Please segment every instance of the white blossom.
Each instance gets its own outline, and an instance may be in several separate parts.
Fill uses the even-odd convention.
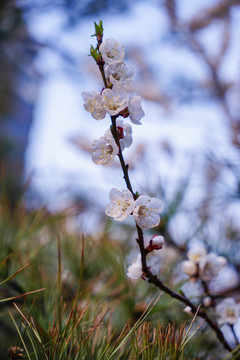
[[[106,112],[112,116],[117,115],[124,109],[127,107],[129,98],[128,93],[122,90],[116,91],[114,91],[110,89],[104,89],[102,93],[103,105]]]
[[[105,118],[106,112],[103,105],[103,100],[101,94],[95,91],[89,92],[91,91],[86,91],[88,92],[82,92],[82,97],[85,102],[84,107],[86,111],[90,112],[94,119],[95,118],[96,120],[100,120],[104,118]]]
[[[227,298],[225,299],[215,307],[215,310],[218,317],[218,320],[219,324],[227,323],[230,324],[234,324],[238,321],[240,314],[240,304],[237,304],[234,299],[235,298]]]
[[[213,278],[218,276],[220,270],[226,265],[227,261],[224,257],[220,256],[219,256],[215,253],[209,253],[199,261],[199,274],[202,280],[203,280],[207,281],[212,279]]]
[[[198,262],[207,255],[207,252],[205,248],[201,246],[198,246],[191,249],[187,252],[187,255],[188,259],[196,263],[200,263]]]
[[[197,275],[198,268],[197,267],[196,263],[190,260],[185,260],[187,261],[183,261],[182,265],[182,269],[184,273],[191,277]]]
[[[133,215],[137,224],[138,224],[140,228],[144,230],[155,227],[160,223],[160,217],[158,214],[163,210],[163,206],[161,201],[159,199],[155,198],[151,198],[147,196],[140,196],[135,202],[135,208],[133,212]]]
[[[132,138],[132,128],[130,124],[124,122],[123,120],[117,119],[116,123],[117,133],[118,131],[118,136],[122,152],[126,147],[130,147],[132,143],[133,139]],[[111,131],[109,130],[108,129],[105,133],[105,135],[111,134]]]
[[[142,275],[142,270],[141,255],[139,254],[133,263],[128,267],[127,274],[128,277],[135,280],[139,279]]]
[[[114,160],[115,156],[118,154],[119,150],[111,133],[99,138],[101,139],[94,140],[91,147],[92,159],[94,163],[105,166],[110,166]]]
[[[127,189],[125,189],[121,191],[116,189],[117,188],[112,188],[109,195],[110,202],[106,206],[106,215],[113,217],[116,221],[121,221],[127,218],[132,212],[135,206],[133,196],[131,192]]]
[[[145,114],[143,110],[142,111],[141,101],[141,97],[138,95],[134,93],[130,95],[129,100],[128,107],[130,120],[135,124],[137,125],[141,125],[141,121],[140,123],[141,118],[145,116]]]
[[[124,46],[120,43],[115,40],[116,39],[109,38],[102,42],[102,43],[99,48],[99,50],[105,63],[107,64],[111,64],[118,63],[123,61],[125,56]]]
[[[132,82],[133,74],[134,76],[134,71],[131,67],[127,67],[126,63],[124,62],[120,62],[122,63],[110,64],[105,66],[105,72],[108,79],[109,77],[110,82],[113,86],[113,90],[115,90],[129,86]]]

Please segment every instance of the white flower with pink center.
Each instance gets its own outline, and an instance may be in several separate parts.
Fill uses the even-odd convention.
[[[111,133],[104,136],[99,139],[93,141],[91,148],[92,158],[93,162],[99,165],[105,166],[109,166],[113,163],[115,156],[119,153],[119,149],[115,142],[113,137]]]
[[[236,323],[238,321],[240,314],[240,304],[237,304],[234,298],[226,298],[215,307],[215,310],[218,317],[218,320],[219,324],[227,323],[232,325]]]
[[[126,63],[125,62],[121,62],[121,63],[106,65],[104,69],[105,69],[106,76],[110,81],[110,82],[113,86],[113,90],[119,88],[123,88],[128,86],[132,83],[132,79],[134,74],[134,70],[130,67],[127,67]]]
[[[124,60],[125,56],[124,46],[113,38],[109,38],[102,42],[102,43],[99,48],[99,50],[105,63],[108,64],[113,64],[121,62]]]
[[[118,115],[121,111],[127,107],[129,98],[127,92],[121,90],[117,91],[114,91],[110,89],[106,89],[102,91],[103,106],[104,108],[107,113],[112,116]]]
[[[160,222],[160,218],[159,214],[163,209],[163,205],[161,201],[159,199],[155,198],[151,198],[148,196],[140,196],[135,202],[135,208],[133,212],[133,216],[134,216],[136,222],[141,229],[146,230],[150,228],[156,227]]]
[[[101,94],[95,91],[89,92],[91,91],[85,91],[87,92],[82,92],[82,97],[85,102],[84,106],[85,110],[91,113],[92,117],[98,120],[104,119],[106,114],[106,110],[104,108],[103,104],[103,100]]]
[[[109,195],[110,202],[106,206],[106,215],[113,217],[116,221],[121,221],[125,219],[131,214],[134,209],[134,205],[135,207],[133,196],[131,192],[127,189],[125,189],[121,191],[115,188],[112,188]]]

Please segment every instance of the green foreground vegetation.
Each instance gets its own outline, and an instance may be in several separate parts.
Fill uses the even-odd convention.
[[[69,213],[50,214],[46,209],[38,210],[27,210],[21,201],[13,209],[4,201],[0,210],[0,247],[1,252],[0,273],[1,278],[0,289],[0,304],[1,308],[0,319],[0,359],[7,359],[95,359],[206,359],[214,359],[220,350],[214,335],[199,319],[193,319],[183,312],[183,306],[157,290],[141,279],[136,282],[130,282],[126,275],[126,258],[133,245],[110,237],[114,232],[113,224],[106,222],[105,227],[100,234],[85,236],[69,229]],[[163,276],[165,281],[169,282],[173,272],[169,267]],[[126,235],[130,233],[131,229],[126,229]]]

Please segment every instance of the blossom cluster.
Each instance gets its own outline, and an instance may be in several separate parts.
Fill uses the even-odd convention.
[[[163,204],[159,199],[155,198],[150,198],[149,196],[141,195],[135,200],[131,192],[127,189],[121,191],[115,188],[111,189],[109,196],[110,202],[106,205],[106,214],[111,217],[118,221],[121,221],[125,219],[132,213],[136,222],[141,229],[146,230],[150,228],[156,227],[160,222],[160,218],[159,214],[163,209]]]
[[[184,261],[182,264],[182,268],[185,273],[189,276],[193,278],[199,278],[204,281],[208,281],[218,276],[219,272],[227,263],[226,257],[218,256],[215,252],[208,253],[204,247],[199,246],[191,249],[188,251],[187,256],[189,260]]]
[[[103,69],[105,81],[105,87],[101,92],[93,91],[86,91],[82,92],[82,97],[84,101],[84,108],[91,113],[92,117],[98,120],[104,119],[107,113],[112,117],[122,116],[124,118],[129,117],[132,123],[140,125],[142,117],[145,115],[141,104],[141,98],[137,93],[132,93],[130,87],[134,73],[133,69],[127,66],[124,61],[125,55],[124,46],[114,39],[110,38],[101,43],[99,47],[99,51],[101,55],[101,64],[103,64]],[[101,138],[94,141],[91,147],[92,159],[95,163],[104,166],[110,166],[118,152],[118,148],[114,141],[112,133],[109,129]],[[117,127],[119,142],[122,151],[132,144],[132,129],[130,125],[121,120],[117,120]]]
[[[116,155],[132,144],[132,128],[130,124],[126,123],[121,119],[117,119],[120,115],[124,118],[129,117],[133,124],[140,125],[142,117],[145,115],[141,105],[141,97],[135,93],[131,93],[130,87],[134,73],[133,69],[127,66],[124,61],[125,55],[124,46],[115,40],[110,38],[103,42],[100,35],[101,40],[98,39],[98,47],[95,49],[91,46],[91,54],[96,61],[102,74],[105,87],[101,92],[92,91],[83,92],[82,97],[84,101],[84,108],[97,120],[104,119],[107,113],[111,116],[112,122],[112,126],[98,139],[93,141],[91,148],[92,159],[94,163],[104,166],[111,166]],[[160,218],[159,214],[163,208],[162,202],[158,199],[143,195],[135,194],[128,189],[120,190],[113,188],[110,192],[109,197],[110,201],[106,206],[106,214],[118,221],[124,221],[129,215],[133,216],[138,227],[144,230],[158,226],[160,222]],[[129,268],[127,274],[130,278],[137,279],[142,276],[142,267],[141,256],[140,254]],[[162,236],[154,236],[145,250],[147,254],[151,253],[162,248],[164,240]],[[98,30],[102,29],[97,26]]]
[[[141,105],[141,99],[139,95],[130,92],[129,85],[131,84],[134,72],[133,69],[129,68],[124,61],[125,55],[124,46],[115,40],[111,38],[100,43],[99,48],[100,59],[94,52],[94,57],[98,64],[103,70],[103,75],[105,87],[100,93],[95,91],[82,93],[85,109],[97,120],[103,119],[107,113],[116,120],[117,142],[112,132],[111,128],[106,131],[103,136],[98,139],[93,141],[91,148],[92,159],[94,163],[104,166],[111,166],[116,155],[132,144],[132,130],[131,125],[116,117],[121,116],[125,118],[129,117],[134,124],[141,124],[140,120],[145,115]],[[138,226],[144,230],[155,227],[159,224],[160,220],[159,214],[163,208],[161,201],[155,198],[151,198],[143,195],[138,197],[129,190],[118,190],[114,188],[110,191],[109,197],[111,202],[106,205],[106,214],[118,221],[122,221],[132,214]]]
[[[228,324],[233,325],[238,322],[240,315],[240,304],[236,302],[234,298],[225,298],[215,306],[215,311],[217,318],[217,320],[220,325],[223,324]],[[193,315],[192,310],[190,306],[185,306],[184,311],[190,315]],[[212,302],[212,300],[208,297],[206,302],[208,303],[208,307]],[[206,306],[205,301],[203,301],[204,306]]]
[[[129,116],[131,121],[135,124],[141,124],[140,122],[141,118],[145,115],[141,105],[141,97],[135,93],[131,93],[129,86],[131,85],[134,72],[132,68],[128,67],[124,61],[125,55],[124,46],[114,39],[110,38],[101,43],[99,49],[104,65],[104,73],[106,74],[107,88],[103,89],[100,93],[95,91],[82,93],[83,100],[85,101],[84,108],[97,120],[103,119],[107,113],[112,116],[117,116],[121,114],[125,117]]]
[[[98,139],[93,141],[91,148],[92,159],[94,163],[99,165],[106,166],[111,166],[114,160],[115,156],[119,153],[119,149],[112,135],[111,130],[107,130],[103,136]],[[118,119],[116,122],[118,135],[120,146],[122,151],[127,147],[129,147],[132,143],[132,127],[128,124],[123,122],[123,120]]]
[[[194,279],[198,278],[206,282],[211,280],[218,276],[219,272],[227,263],[226,257],[219,256],[213,252],[207,253],[206,249],[202,246],[198,246],[189,250],[187,254],[188,259],[182,263],[182,269],[190,278]],[[221,324],[227,323],[231,325],[235,324],[239,320],[240,314],[240,304],[236,303],[235,299],[231,298],[226,298],[220,302],[216,306],[214,298],[210,295],[203,299],[203,304],[205,307],[214,306],[217,317],[218,323]],[[185,311],[191,313],[191,308],[187,307],[186,306]]]

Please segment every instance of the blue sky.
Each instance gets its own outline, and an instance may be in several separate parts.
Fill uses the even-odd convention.
[[[36,67],[42,78],[34,114],[34,121],[30,136],[30,141],[26,156],[26,175],[31,177],[33,186],[43,197],[50,207],[65,206],[71,199],[70,192],[89,192],[90,199],[95,191],[102,195],[95,200],[105,204],[111,187],[125,188],[120,169],[116,169],[113,177],[112,170],[93,164],[90,155],[78,149],[70,142],[70,138],[75,137],[83,138],[90,143],[101,136],[109,126],[109,119],[96,121],[84,110],[81,95],[82,90],[101,90],[102,85],[93,61],[88,55],[90,44],[95,42],[95,38],[90,38],[94,31],[93,22],[100,20],[92,17],[86,18],[76,27],[66,30],[66,17],[63,11],[56,9],[47,13],[36,14],[28,19],[29,30],[34,38],[50,45],[40,51],[35,61]],[[139,144],[149,144],[151,162],[155,162],[156,176],[169,177],[173,183],[184,176],[190,168],[189,160],[193,153],[207,152],[217,148],[226,150],[234,156],[234,151],[229,145],[229,131],[222,112],[214,101],[196,102],[173,101],[169,113],[159,104],[143,99],[142,104],[146,115],[142,122],[142,126],[133,126],[133,146],[125,151],[126,158],[131,157]],[[127,60],[128,54],[137,44],[152,70],[154,79],[158,87],[167,91],[173,85],[176,78],[183,77],[191,82],[204,81],[208,75],[201,61],[191,52],[168,39],[168,23],[165,14],[157,1],[141,2],[133,2],[128,14],[103,15],[104,38],[112,37],[125,44]],[[233,15],[233,42],[222,66],[222,76],[230,80],[239,77],[239,45],[240,31],[237,21],[239,9]],[[220,31],[218,23],[201,32],[201,40],[212,55],[218,51]],[[199,9],[217,1],[195,1],[183,0],[179,12],[184,20],[198,13]],[[168,142],[174,151],[175,156],[172,160],[163,152],[159,162],[159,144]],[[140,187],[145,180],[140,173],[135,172],[133,178],[134,185]],[[63,61],[60,53],[66,53],[71,55],[74,65],[72,66]],[[237,98],[232,97],[233,107],[237,107]],[[135,75],[139,81],[139,74]]]

